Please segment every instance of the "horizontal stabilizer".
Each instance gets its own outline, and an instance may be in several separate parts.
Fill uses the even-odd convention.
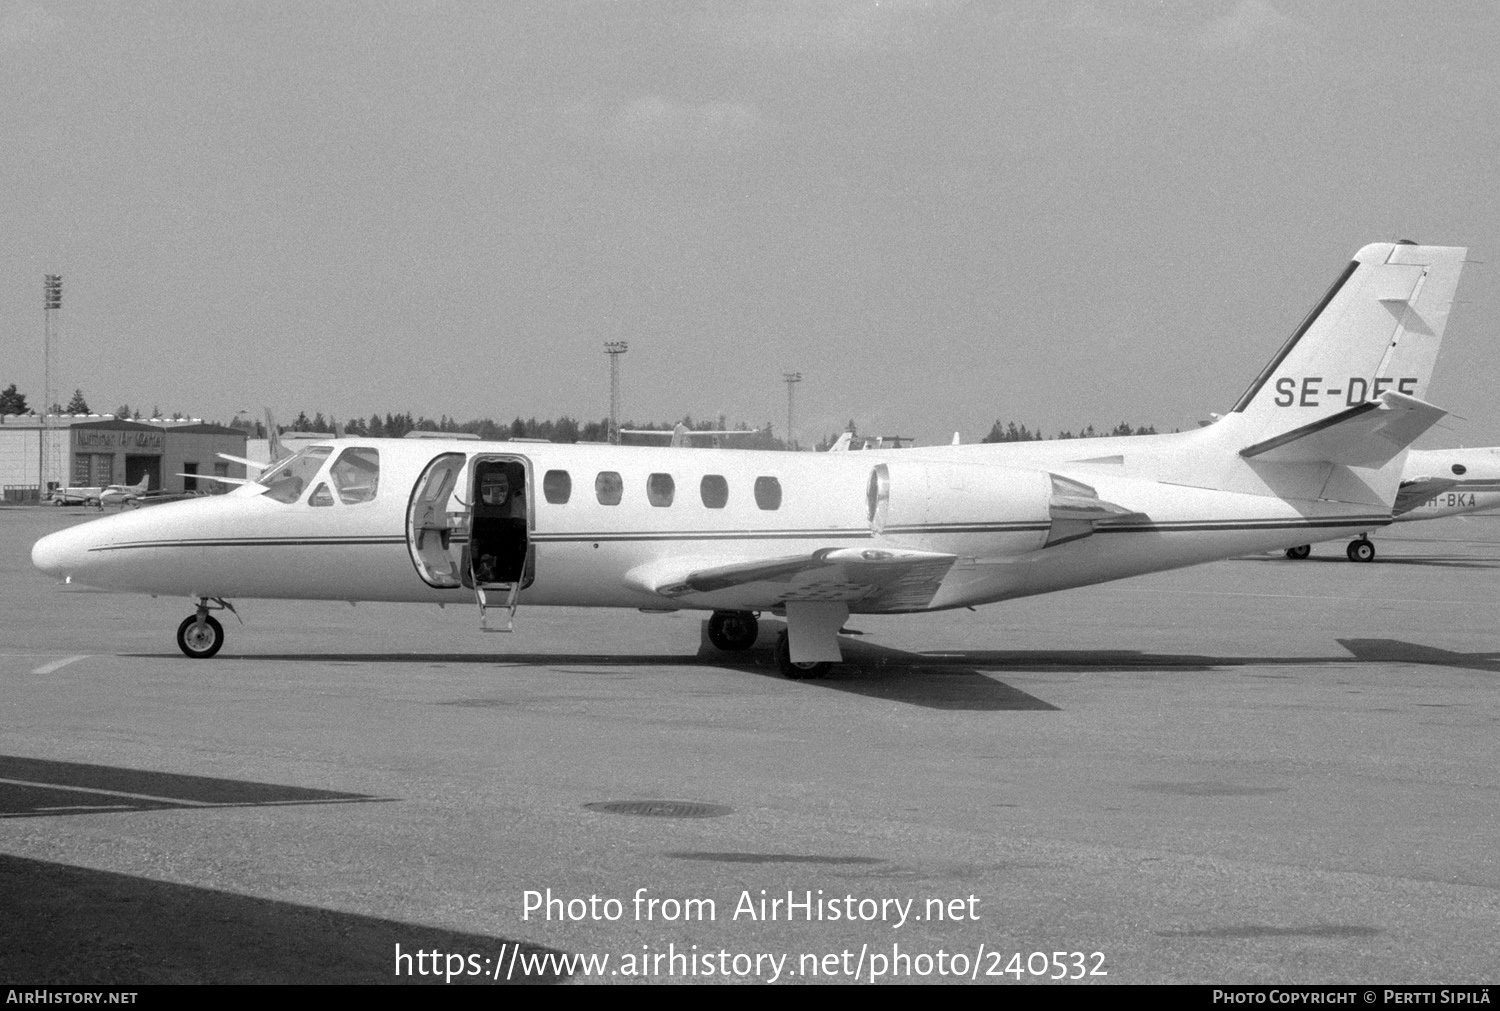
[[[860,601],[866,605],[862,610],[903,610],[921,607],[931,600],[957,556],[951,554],[888,548],[824,548],[809,554],[692,568],[681,560],[651,563],[626,573],[626,583],[671,599],[704,594],[728,594],[736,607],[767,608],[789,600]]]
[[[1458,484],[1458,480],[1447,478],[1419,478],[1401,483],[1393,508],[1393,515],[1399,516],[1412,510]]]
[[[1368,401],[1242,449],[1239,456],[1259,462],[1290,463],[1322,462],[1355,467],[1379,467],[1390,461],[1446,414],[1444,410],[1413,397],[1387,390],[1378,401]]]

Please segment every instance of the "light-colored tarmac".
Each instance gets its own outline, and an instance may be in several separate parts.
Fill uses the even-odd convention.
[[[29,567],[29,544],[88,510],[0,509],[0,905],[2,982],[392,981],[396,950],[474,954],[488,981],[515,951],[608,954],[617,973],[625,956],[684,953],[723,961],[786,954],[780,981],[804,981],[813,954],[865,978],[896,950],[913,957],[910,980],[938,980],[937,952],[964,954],[966,976],[998,983],[1012,956],[1082,952],[1094,982],[1493,983],[1500,974],[1500,516],[1404,525],[1378,534],[1375,564],[1346,563],[1341,542],[1316,546],[1312,560],[1243,559],[963,612],[851,620],[850,663],[825,681],[791,682],[777,675],[766,641],[750,654],[724,655],[705,643],[701,614],[522,609],[514,635],[482,635],[472,608],[244,600],[219,658],[185,659],[172,638],[189,602],[64,588]],[[757,901],[766,896],[913,902],[961,899],[962,921],[765,921],[732,915],[743,890]],[[522,918],[526,891],[622,901],[619,921]],[[715,899],[714,921],[637,920],[637,889],[648,899]],[[586,804],[668,799],[719,806],[706,817],[623,816]]]

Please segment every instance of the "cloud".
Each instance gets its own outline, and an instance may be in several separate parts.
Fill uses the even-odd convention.
[[[1266,0],[1241,0],[1217,15],[1200,3],[1168,3],[1148,8],[1134,3],[1089,1],[1075,6],[1071,20],[1073,25],[1093,33],[1121,39],[1152,40],[1178,46],[1212,52],[1298,53],[1304,48],[1311,34],[1306,22],[1282,13]]]
[[[0,51],[33,49],[59,40],[66,26],[62,18],[40,7],[27,4],[17,4],[0,10]]]
[[[778,0],[739,1],[714,3],[696,15],[693,24],[701,31],[733,47],[754,52],[857,52],[901,48],[910,43],[926,17],[958,5],[956,0],[797,0],[789,3]]]
[[[1241,0],[1231,11],[1201,27],[1196,34],[1198,43],[1208,49],[1244,49],[1292,41],[1303,35],[1306,27],[1303,22],[1283,14],[1263,0]]]
[[[606,109],[593,102],[578,102],[563,108],[559,114],[565,128],[575,137],[590,144],[632,154],[699,157],[738,152],[753,147],[774,132],[771,122],[752,105],[734,102],[689,103],[650,94],[613,109]]]

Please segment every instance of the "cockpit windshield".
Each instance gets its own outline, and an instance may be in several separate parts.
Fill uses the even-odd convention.
[[[372,448],[357,447],[344,450],[331,469],[330,475],[343,504],[354,504],[372,501],[376,495],[380,468],[378,451]]]
[[[266,496],[280,502],[293,503],[298,499],[332,452],[332,446],[314,446],[300,451],[260,476],[256,482],[267,486]]]

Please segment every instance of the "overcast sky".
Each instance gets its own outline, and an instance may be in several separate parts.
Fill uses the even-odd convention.
[[[1500,444],[1500,5],[1334,2],[986,3],[844,0],[786,3],[0,3],[0,378],[41,402],[41,274],[65,275],[64,331],[53,364],[55,398],[81,387],[95,410],[155,405],[227,421],[239,408],[484,417],[608,415],[606,340],[625,339],[624,413],[635,420],[715,417],[786,425],[785,370],[800,370],[797,434],[807,443],[855,418],[863,431],[975,441],[998,417],[1056,431],[1128,421],[1170,430],[1226,410],[1363,243],[1401,238],[1472,248],[1466,271],[1429,398],[1458,415],[1421,445]]]

